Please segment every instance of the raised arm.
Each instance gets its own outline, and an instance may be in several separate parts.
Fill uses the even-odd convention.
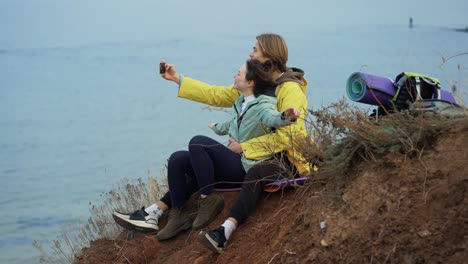
[[[264,108],[258,115],[259,120],[264,126],[277,128],[289,125],[295,122],[300,115],[298,110],[294,107],[290,107],[279,113],[276,109],[276,105],[271,105]]]
[[[240,92],[232,88],[232,86],[226,86],[212,85],[182,75],[177,72],[175,66],[171,64],[167,64],[165,60],[162,60],[161,63],[165,63],[165,72],[160,74],[164,79],[174,82],[179,85],[179,89],[178,96],[189,100],[217,107],[232,107],[237,98],[240,96]]]
[[[224,86],[212,85],[206,83],[187,77],[183,77],[179,89],[178,96],[189,100],[217,107],[232,107],[237,98],[240,96],[240,92],[232,88],[232,85],[228,87]]]

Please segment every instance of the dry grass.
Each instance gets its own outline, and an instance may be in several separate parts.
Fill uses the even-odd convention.
[[[355,165],[362,161],[376,161],[376,156],[391,152],[399,152],[412,157],[419,155],[423,149],[432,147],[439,136],[450,128],[456,122],[460,121],[460,118],[452,118],[436,115],[427,116],[404,111],[380,117],[370,117],[367,110],[351,105],[344,99],[316,111],[311,109],[308,123],[312,129],[316,146],[305,145],[303,153],[311,159],[316,159],[317,155],[321,157],[319,164],[321,174],[329,176],[334,175],[342,175]],[[308,154],[307,149],[314,150]],[[465,119],[468,111],[464,109],[465,113]]]
[[[142,206],[152,204],[164,194],[167,189],[167,185],[163,185],[157,182],[154,177],[149,176],[146,183],[141,178],[135,181],[131,182],[127,179],[122,180],[115,189],[101,195],[103,201],[98,205],[94,205],[90,203],[90,216],[85,223],[77,223],[63,227],[58,238],[43,245],[43,244],[35,240],[33,245],[41,254],[40,259],[40,263],[73,263],[75,257],[80,255],[82,250],[89,245],[91,241],[104,238],[112,239],[118,236],[122,230],[112,219],[112,212],[117,210],[130,212]]]

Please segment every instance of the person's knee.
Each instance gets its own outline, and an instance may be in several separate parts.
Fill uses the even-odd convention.
[[[242,186],[242,191],[247,193],[251,194],[255,192],[257,188],[261,188],[263,187],[263,183],[257,176],[250,173],[250,170],[249,173],[247,173],[244,179]]]
[[[189,151],[193,151],[200,150],[210,144],[211,138],[204,136],[200,135],[196,135],[198,136],[195,136],[190,140],[188,148],[189,148]]]
[[[189,155],[187,151],[177,151],[173,153],[172,153],[170,157],[169,158],[168,162],[169,164],[173,162],[178,162],[185,159],[189,158]]]
[[[201,145],[206,144],[207,140],[208,137],[201,135],[196,135],[198,136],[194,136],[189,142],[189,146],[196,145]]]
[[[256,181],[264,177],[264,169],[262,165],[260,164],[258,164],[249,169],[249,170],[245,176],[244,180],[249,182],[253,181]]]

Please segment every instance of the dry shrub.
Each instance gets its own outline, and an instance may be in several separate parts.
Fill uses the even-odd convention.
[[[80,255],[82,250],[89,245],[91,241],[105,238],[112,239],[118,236],[122,230],[112,219],[112,212],[116,210],[126,212],[130,212],[144,205],[152,204],[164,194],[167,190],[167,184],[161,184],[153,177],[149,175],[147,184],[140,178],[132,182],[127,179],[123,179],[114,189],[106,193],[101,194],[102,202],[98,205],[94,205],[90,203],[90,216],[85,223],[80,222],[63,227],[58,238],[49,242],[45,245],[37,241],[33,241],[33,245],[40,253],[40,263],[73,263],[75,257]]]
[[[367,110],[351,105],[344,98],[339,101],[316,111],[310,110],[309,124],[313,129],[316,146],[311,148],[320,150],[320,154],[323,158],[320,164],[321,172],[330,175],[336,175],[343,174],[353,166],[362,161],[376,160],[376,155],[392,152],[400,152],[411,157],[421,154],[424,149],[433,146],[439,136],[450,128],[456,122],[460,121],[460,118],[450,118],[439,115],[426,116],[422,114],[416,114],[405,111],[395,113],[379,117],[370,117]]]

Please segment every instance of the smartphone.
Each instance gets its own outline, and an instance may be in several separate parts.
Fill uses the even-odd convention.
[[[166,71],[166,63],[160,63],[159,68],[159,70],[160,74],[164,74]]]

